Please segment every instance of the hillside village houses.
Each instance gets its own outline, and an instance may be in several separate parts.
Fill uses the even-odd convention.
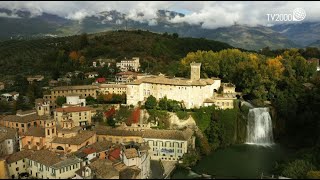
[[[35,99],[35,110],[17,111],[15,115],[0,116],[0,125],[7,131],[2,137],[0,130],[0,139],[1,153],[6,155],[6,162],[8,173],[11,178],[17,178],[24,174],[29,174],[33,177],[40,178],[72,178],[76,179],[95,178],[146,178],[150,176],[150,160],[174,162],[182,160],[182,156],[195,148],[195,138],[193,130],[187,128],[183,130],[163,130],[151,129],[150,124],[134,124],[130,126],[122,125],[115,128],[97,125],[88,130],[88,126],[92,124],[92,116],[96,114],[96,110],[91,107],[87,107],[85,98],[91,96],[96,99],[98,94],[121,94],[126,93],[127,99],[127,105],[137,105],[151,95],[155,96],[158,100],[166,95],[168,99],[182,101],[187,108],[206,106],[214,104],[223,109],[228,108],[233,108],[233,101],[236,97],[235,86],[229,83],[221,83],[220,78],[200,79],[200,63],[191,63],[191,78],[170,78],[160,74],[160,76],[136,74],[133,82],[123,79],[121,84],[107,84],[72,86],[64,86],[52,87],[49,94],[45,94],[42,99]],[[61,107],[57,107],[55,102],[58,96],[66,97],[66,102]],[[139,58],[133,60],[139,63]],[[5,153],[3,149],[11,150]]]
[[[122,72],[134,70],[136,72],[138,72],[140,68],[140,66],[139,57],[133,57],[132,59],[127,59],[121,60],[121,61],[116,63],[116,65]]]
[[[1,94],[1,100],[11,101],[15,100],[16,101],[18,99],[19,95],[19,93],[14,91],[14,92],[7,93]]]
[[[184,154],[191,150],[195,148],[195,138],[191,129],[186,129],[182,131],[178,130],[162,130],[148,129],[140,131],[132,131],[120,128],[115,128],[111,129],[107,127],[98,126],[94,129],[97,133],[97,141],[109,141],[118,144],[130,142],[142,143],[145,142],[149,145],[150,149],[149,150],[150,158],[153,160],[157,160],[176,161],[182,158],[183,154]]]
[[[100,75],[96,72],[87,72],[89,73],[85,73],[85,77],[88,78],[95,78],[99,76]]]
[[[99,86],[99,93],[106,94],[121,94],[126,93],[127,87],[125,84],[101,84],[97,85]]]
[[[44,76],[42,75],[36,75],[34,76],[29,76],[28,75],[27,80],[30,84],[34,82],[34,81],[38,81],[38,82],[43,80],[44,78]]]
[[[121,72],[116,74],[115,77],[115,82],[118,84],[124,84],[129,83],[137,79],[137,77],[139,74],[135,72],[127,71],[125,72]]]
[[[44,95],[44,99],[49,100],[50,100],[51,103],[55,102],[56,98],[59,96],[63,96],[65,97],[71,94],[74,95],[79,95],[85,98],[89,96],[90,96],[96,99],[97,95],[98,86],[90,85],[84,85],[80,86],[64,86],[54,87],[50,90],[50,94],[48,94]]]

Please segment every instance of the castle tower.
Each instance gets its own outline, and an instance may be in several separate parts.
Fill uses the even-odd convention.
[[[57,136],[57,132],[56,123],[54,120],[47,120],[45,123],[45,136],[47,140],[45,141],[47,142],[51,142],[53,139],[54,138]]]
[[[200,73],[201,63],[197,63],[193,62],[190,64],[191,68],[191,74],[190,79],[193,81],[200,80]]]

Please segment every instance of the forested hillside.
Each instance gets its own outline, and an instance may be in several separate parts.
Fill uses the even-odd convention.
[[[140,57],[142,66],[146,71],[155,73],[159,72],[172,74],[176,74],[175,66],[170,66],[174,69],[168,68],[169,64],[179,63],[179,59],[183,57],[189,52],[199,50],[210,50],[217,51],[233,47],[225,43],[210,40],[193,38],[179,38],[177,34],[159,34],[138,30],[136,31],[115,31],[96,34],[73,36],[58,38],[51,38],[32,40],[15,40],[5,41],[0,43],[0,74],[7,75],[11,75],[20,74],[24,75],[33,74],[41,74],[50,75],[58,70],[61,73],[76,70],[83,70],[90,65],[92,61],[99,57],[120,59],[125,57],[129,58],[134,57]]]

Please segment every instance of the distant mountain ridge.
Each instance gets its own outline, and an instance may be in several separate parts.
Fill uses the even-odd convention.
[[[111,30],[128,29],[139,29],[162,33],[166,32],[171,33],[177,33],[183,37],[188,37],[205,38],[224,42],[236,47],[253,50],[258,50],[267,46],[273,49],[298,47],[299,48],[306,46],[320,39],[320,23],[281,24],[272,27],[260,26],[252,27],[245,25],[235,25],[228,27],[213,29],[205,29],[198,25],[191,25],[185,22],[179,23],[173,23],[168,21],[176,16],[185,16],[184,14],[160,9],[157,13],[157,17],[148,21],[139,21],[126,18],[126,15],[115,10],[101,12],[91,16],[86,17],[80,21],[73,20],[47,13],[43,13],[38,16],[34,16],[26,10],[17,10],[13,11],[6,9],[0,8],[0,25],[2,28],[0,31],[0,40],[43,37],[44,36],[66,36],[83,33],[93,33]],[[141,13],[136,16],[145,16]]]

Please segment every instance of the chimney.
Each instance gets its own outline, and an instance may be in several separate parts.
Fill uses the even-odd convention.
[[[191,68],[191,74],[190,79],[193,81],[200,80],[200,73],[201,63],[197,63],[193,62],[190,64]]]

